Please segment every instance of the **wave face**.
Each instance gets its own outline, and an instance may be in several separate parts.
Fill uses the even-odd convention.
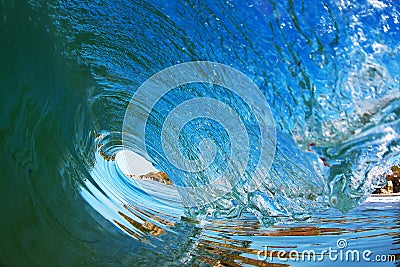
[[[123,265],[132,261],[122,257],[127,251],[136,250],[134,262],[144,264],[149,260],[161,263],[191,262],[192,258],[183,252],[194,250],[196,237],[204,234],[203,225],[215,230],[228,217],[239,230],[241,219],[268,226],[281,221],[303,220],[330,206],[346,212],[360,204],[377,187],[385,183],[385,174],[391,166],[399,164],[400,65],[400,7],[397,1],[319,1],[152,1],[148,2],[120,0],[116,1],[55,1],[45,4],[39,1],[24,3],[2,2],[1,44],[5,44],[0,53],[4,65],[0,74],[2,155],[5,176],[19,178],[4,185],[3,201],[17,199],[5,212],[25,213],[38,222],[38,228],[25,238],[52,239],[51,224],[63,230],[66,239],[74,240],[78,247],[104,253],[98,262],[106,262],[109,252],[117,256]],[[215,85],[206,84],[184,85],[168,92],[152,109],[147,124],[144,148],[137,147],[135,141],[123,143],[123,125],[127,109],[139,87],[154,74],[177,64],[197,61],[218,62],[244,73],[259,89],[269,106],[275,125],[274,153],[273,161],[265,166],[259,163],[263,141],[256,116],[243,98]],[[197,116],[195,120],[184,122],[163,142],[172,143],[179,135],[179,148],[186,159],[196,160],[202,157],[201,144],[204,139],[211,140],[215,153],[207,173],[182,171],[170,162],[165,154],[160,131],[169,113],[178,106],[200,97],[212,99],[229,107],[238,116],[248,137],[248,159],[243,167],[245,175],[253,176],[260,183],[256,189],[250,190],[237,178],[236,183],[214,201],[192,207],[186,205],[178,186],[194,186],[210,183],[210,179],[228,167],[229,157],[238,156],[231,152],[236,140],[231,140],[222,119]],[[114,160],[117,153],[127,148],[144,156],[160,170],[167,173],[175,185],[166,185],[151,181],[139,181],[125,176]],[[153,250],[155,246],[164,247],[163,261]],[[2,223],[9,228],[16,222],[10,218]],[[256,104],[260,99],[249,93],[248,98]],[[39,220],[42,213],[47,213],[49,222]],[[205,192],[197,192],[195,197],[206,199]],[[135,238],[127,240],[121,237],[121,232]],[[10,196],[11,192],[22,192],[17,196]],[[92,262],[87,257],[79,262]]]

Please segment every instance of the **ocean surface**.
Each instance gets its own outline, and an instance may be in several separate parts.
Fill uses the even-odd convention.
[[[391,166],[400,164],[400,4],[397,0],[253,1],[131,1],[127,0],[79,1],[0,0],[0,266],[322,266],[400,266],[400,201],[371,202],[366,200],[375,189],[384,185]],[[150,109],[146,105],[159,91],[151,87],[141,92],[143,99],[137,99],[141,86],[167,68],[212,62],[212,75],[226,74],[224,83],[182,83],[155,100]],[[139,181],[126,176],[115,160],[116,154],[125,149],[131,150],[149,160],[157,169],[166,173],[174,185],[168,185],[152,181]],[[220,84],[236,84],[226,69],[244,76],[241,91],[232,92]],[[216,182],[221,173],[233,178],[229,185]],[[126,133],[143,126],[143,135]],[[180,152],[180,159],[172,162],[170,153]],[[215,184],[214,190],[191,190]],[[206,76],[209,70],[202,65],[198,72]],[[173,74],[185,76],[184,70]],[[232,122],[227,114],[236,115]],[[133,102],[138,109],[130,109]]]

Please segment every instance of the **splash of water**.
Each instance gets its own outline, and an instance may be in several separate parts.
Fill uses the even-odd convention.
[[[398,164],[399,44],[398,8],[395,3],[380,5],[366,1],[356,5],[346,2],[319,2],[312,11],[304,9],[304,3],[290,1],[283,3],[271,1],[255,2],[249,5],[210,3],[195,4],[186,2],[141,4],[122,1],[112,6],[85,4],[72,2],[61,4],[56,19],[62,37],[68,36],[69,45],[65,53],[89,69],[96,82],[96,87],[88,98],[96,132],[107,129],[96,141],[96,145],[103,144],[94,157],[85,155],[93,164],[88,164],[91,176],[86,185],[85,197],[97,211],[125,231],[144,236],[146,222],[168,230],[167,222],[178,222],[178,217],[184,214],[220,217],[238,217],[245,210],[250,211],[267,225],[281,218],[305,218],[317,210],[331,205],[344,212],[356,206],[376,187],[383,183],[384,173],[393,164]],[[190,122],[174,113],[174,109],[190,110],[190,106],[198,106],[191,98],[209,98],[221,103],[202,107],[206,111],[216,108],[212,113],[226,111],[237,114],[243,124],[240,131],[248,133],[249,149],[243,155],[251,157],[246,166],[239,164],[238,173],[253,173],[258,163],[261,129],[257,125],[257,117],[242,96],[231,93],[222,86],[198,83],[193,85],[184,84],[167,93],[150,107],[145,107],[143,112],[148,114],[147,125],[144,132],[129,137],[127,148],[144,156],[169,175],[176,185],[175,189],[158,185],[145,186],[124,176],[111,160],[113,155],[123,149],[121,129],[125,112],[133,96],[144,82],[158,72],[182,62],[191,62],[208,60],[225,64],[241,71],[257,85],[270,107],[276,126],[276,151],[272,164],[253,176],[259,183],[256,190],[248,190],[238,176],[215,196],[207,195],[216,190],[191,193],[184,197],[183,206],[177,204],[182,193],[181,187],[196,187],[212,184],[222,171],[230,168],[228,157],[239,156],[229,140],[233,135],[224,127],[225,117],[209,119],[192,114],[195,119]],[[185,201],[194,196],[204,196],[205,205],[194,205],[195,209],[184,209]],[[211,168],[192,176],[196,166]],[[121,209],[136,216],[132,221],[128,215],[121,215]],[[237,137],[238,144],[246,144],[246,137]],[[85,16],[80,13],[71,16],[72,10],[82,10]],[[171,159],[167,157],[173,151],[180,152]],[[150,94],[142,94],[142,99],[154,97]],[[249,93],[249,98],[260,99]],[[136,146],[145,140],[145,146]],[[162,196],[152,197],[153,192]],[[132,25],[148,25],[140,28]]]

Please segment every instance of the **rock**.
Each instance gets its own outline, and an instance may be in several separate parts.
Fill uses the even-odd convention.
[[[154,171],[156,172],[151,172],[144,175],[138,175],[138,176],[130,174],[126,174],[126,176],[136,179],[143,180],[150,180],[162,183],[168,185],[172,185],[172,183],[166,173],[159,171]]]
[[[381,194],[385,194],[400,193],[400,167],[396,166],[392,166],[391,171],[393,172],[390,174],[386,174],[386,178],[387,184],[383,187],[378,189],[373,193]]]

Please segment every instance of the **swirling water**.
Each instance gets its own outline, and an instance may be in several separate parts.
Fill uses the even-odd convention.
[[[257,258],[257,252],[265,246],[305,249],[335,247],[338,236],[345,238],[351,248],[370,249],[377,254],[394,254],[398,263],[386,262],[388,266],[399,265],[398,203],[382,209],[380,205],[368,203],[344,215],[335,210],[348,211],[357,206],[377,187],[384,184],[384,173],[399,162],[399,71],[400,7],[396,1],[211,1],[136,2],[132,1],[28,1],[0,1],[1,61],[1,140],[2,150],[0,263],[6,266],[39,265],[169,265],[195,264],[204,265],[267,264]],[[275,156],[270,169],[261,174],[263,183],[259,191],[244,196],[240,188],[204,209],[186,210],[175,186],[149,181],[138,181],[125,176],[113,159],[123,149],[122,128],[125,112],[132,97],[140,85],[157,72],[176,64],[192,61],[212,61],[228,65],[244,73],[259,87],[268,103],[275,121],[277,135]],[[227,103],[231,100],[216,87],[194,86],[175,91],[154,110],[153,122],[161,121],[170,107],[196,96],[208,96]],[[225,133],[214,122],[199,121],[185,128],[189,138],[200,138],[210,131],[218,146]],[[162,147],[154,140],[151,160],[175,182],[181,177],[156,158]],[[246,116],[247,108],[238,101],[231,101],[232,105],[251,126],[254,118]],[[149,130],[149,141],[158,138],[158,132]],[[299,262],[287,262],[294,265],[312,265]],[[217,158],[225,168],[221,152]],[[252,155],[257,154],[257,149],[251,148]]]

